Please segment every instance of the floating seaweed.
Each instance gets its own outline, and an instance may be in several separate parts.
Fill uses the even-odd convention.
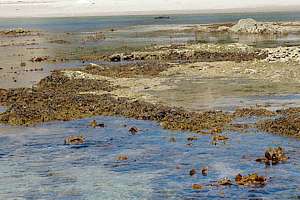
[[[272,164],[273,165],[287,161],[289,159],[285,154],[285,152],[283,148],[282,147],[278,147],[276,148],[269,148],[265,153],[265,157],[256,159],[257,163],[258,162],[264,163],[268,165]]]
[[[82,144],[86,141],[85,140],[84,136],[80,135],[81,136],[69,136],[65,138],[64,143],[66,145],[77,145]]]
[[[238,185],[247,186],[264,185],[268,182],[267,181],[266,177],[262,176],[257,175],[259,174],[253,173],[255,174],[251,174],[247,176],[243,176],[240,174],[238,174],[235,178],[235,180]]]

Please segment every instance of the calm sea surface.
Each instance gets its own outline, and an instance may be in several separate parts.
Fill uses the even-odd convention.
[[[293,21],[300,20],[300,12],[276,12],[272,13],[249,13],[227,14],[204,14],[182,15],[170,15],[171,19],[155,19],[156,16],[123,16],[101,17],[85,17],[63,18],[42,18],[26,19],[28,18],[20,19],[0,19],[0,28],[24,27],[29,28],[33,28],[45,30],[50,31],[71,31],[69,32],[78,31],[90,31],[97,30],[105,28],[114,28],[131,26],[142,25],[158,25],[181,24],[203,24],[210,23],[231,22],[235,22],[242,18],[251,18],[255,19],[259,21]]]

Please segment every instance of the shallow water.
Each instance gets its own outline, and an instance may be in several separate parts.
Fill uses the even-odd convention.
[[[5,29],[19,27],[41,30],[42,36],[10,37],[0,37],[0,88],[30,87],[49,74],[51,70],[58,69],[65,67],[76,67],[81,65],[80,60],[81,56],[102,54],[104,53],[133,51],[142,48],[153,45],[161,44],[175,44],[188,42],[207,43],[233,43],[237,42],[259,47],[270,47],[300,45],[300,35],[294,34],[283,36],[264,36],[238,35],[223,33],[202,33],[195,35],[195,32],[180,32],[185,28],[190,28],[196,24],[235,22],[242,18],[253,18],[260,21],[291,21],[300,20],[300,12],[279,12],[275,13],[259,13],[219,14],[177,15],[171,15],[171,19],[155,20],[155,16],[130,16],[96,17],[58,18],[9,19],[0,19],[0,29]],[[52,59],[58,59],[65,58],[69,60],[64,63],[55,64],[46,62],[34,63],[29,60],[38,56],[48,56]],[[96,41],[84,42],[84,38],[93,31],[100,31],[104,33],[105,39],[101,39]],[[50,41],[63,40],[67,42],[62,44],[50,43]],[[22,61],[26,63],[25,67],[21,66]],[[109,30],[113,27],[114,31]]]
[[[261,105],[271,110],[300,106],[299,84],[291,83],[293,84],[259,81],[260,80],[242,79],[238,78],[234,79],[218,78],[211,79],[195,77],[185,78],[179,78],[179,80],[172,80],[167,84],[176,86],[170,89],[161,91],[149,91],[150,94],[157,98],[160,102],[179,107],[184,107],[184,108],[192,111],[215,110],[215,109],[220,110],[233,111],[238,107],[247,107]]]
[[[222,198],[239,199],[294,199],[299,198],[300,192],[299,188],[300,182],[299,172],[300,166],[298,140],[275,136],[250,130],[246,133],[228,133],[230,140],[225,144],[212,145],[210,136],[199,136],[198,140],[193,142],[193,147],[187,146],[187,137],[194,134],[162,130],[157,123],[146,121],[139,121],[114,117],[97,117],[98,122],[104,122],[107,127],[96,129],[90,128],[86,125],[93,119],[88,119],[66,122],[54,122],[32,127],[14,127],[0,126],[0,141],[1,145],[0,154],[0,199],[194,199],[205,198],[218,199]],[[197,183],[207,185],[221,178],[227,177],[232,178],[239,173],[245,174],[257,172],[270,178],[266,187],[240,187],[236,186],[226,187],[207,187],[203,190],[195,191],[191,189],[192,184]],[[285,147],[288,155],[291,159],[287,163],[266,168],[263,164],[258,164],[254,160],[264,154],[266,147],[279,145]],[[86,144],[79,146],[64,146],[63,141],[65,136],[82,133],[87,139]],[[209,175],[205,177],[198,173],[195,177],[189,177],[189,170],[193,168],[200,169],[205,166],[209,166]],[[133,136],[128,133],[128,127],[134,125],[143,130],[137,135]],[[129,161],[116,161],[117,155],[128,155]],[[171,137],[176,137],[177,143],[168,142]]]

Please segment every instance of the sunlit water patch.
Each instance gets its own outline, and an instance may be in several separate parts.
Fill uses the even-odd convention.
[[[299,141],[291,139],[253,131],[241,134],[236,132],[228,133],[230,140],[225,144],[212,145],[210,136],[202,136],[189,147],[187,139],[192,133],[173,132],[161,129],[159,125],[153,122],[111,117],[96,117],[96,121],[105,123],[105,128],[94,128],[87,126],[92,119],[85,119],[67,122],[54,122],[32,127],[18,127],[0,126],[0,199],[193,199],[206,198],[217,199],[221,198],[240,199],[289,199],[298,198],[300,194],[299,186],[300,182]],[[246,174],[254,172],[271,178],[265,187],[206,187],[202,190],[196,191],[191,188],[192,184],[197,183],[207,185],[221,178],[227,177],[232,178],[239,173]],[[269,167],[254,161],[257,157],[262,157],[267,146],[285,146],[288,155],[291,159],[285,164]],[[64,146],[64,138],[69,135],[77,135],[82,133],[86,138],[86,144],[77,146]],[[189,170],[193,168],[199,170],[206,166],[210,167],[208,176],[204,177],[199,172],[193,178],[189,174]],[[137,126],[141,131],[136,135],[129,134],[128,128],[132,126]],[[117,161],[118,155],[128,155],[128,161]],[[177,142],[170,142],[170,137],[175,137]]]

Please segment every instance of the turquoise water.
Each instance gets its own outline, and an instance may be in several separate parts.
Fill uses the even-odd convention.
[[[92,31],[101,29],[112,28],[116,28],[140,25],[159,25],[182,24],[203,24],[212,23],[231,22],[235,22],[242,18],[253,18],[259,21],[291,21],[300,20],[300,12],[274,12],[272,13],[247,13],[225,14],[204,14],[182,15],[169,15],[172,17],[169,19],[163,19],[161,20],[153,19],[157,16],[123,16],[101,17],[87,17],[53,18],[34,18],[30,19],[26,18],[12,19],[0,19],[0,29],[6,28],[19,27],[32,28],[45,30],[50,31],[64,31],[68,32],[85,31]]]
[[[212,145],[210,136],[199,136],[198,140],[193,142],[193,146],[188,146],[187,138],[194,134],[162,130],[157,123],[146,121],[140,121],[114,117],[96,117],[97,121],[105,123],[105,128],[93,129],[86,125],[93,119],[88,119],[66,122],[54,122],[32,127],[0,127],[0,199],[140,199],[221,199],[296,199],[300,197],[300,178],[299,141],[249,130],[247,134],[234,132],[228,134],[230,140],[225,144]],[[268,184],[264,187],[239,187],[235,185],[228,187],[209,187],[208,185],[219,179],[226,177],[232,178],[239,173],[246,174],[255,172],[268,177]],[[267,146],[284,146],[290,159],[286,164],[267,167],[254,161],[258,157],[263,156]],[[64,136],[80,134],[84,135],[87,140],[85,144],[80,146],[63,146]],[[135,125],[141,130],[138,135],[133,136],[128,133],[128,127]],[[195,182],[206,186],[204,190],[196,191],[192,190],[191,187]],[[209,166],[209,173],[207,177],[202,176],[199,170],[204,166]],[[117,155],[128,155],[128,161],[116,161]],[[196,176],[190,177],[189,172],[193,167],[199,171]],[[169,142],[171,137],[176,137],[176,143]]]

